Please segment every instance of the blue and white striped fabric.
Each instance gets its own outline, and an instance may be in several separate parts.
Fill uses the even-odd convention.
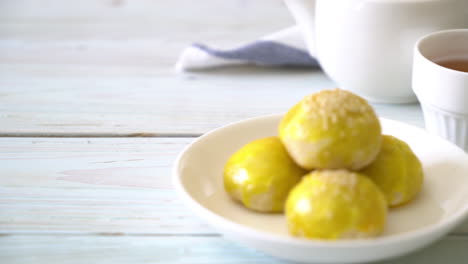
[[[252,43],[245,44],[233,49],[223,50],[211,48],[202,44],[193,44],[184,50],[179,59],[176,65],[176,70],[181,71],[200,70],[219,67],[232,65],[249,64],[268,66],[280,66],[319,67],[317,60],[310,56],[307,50],[305,44],[297,25],[264,37]]]

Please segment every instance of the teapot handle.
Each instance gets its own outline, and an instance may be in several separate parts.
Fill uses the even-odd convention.
[[[315,34],[315,4],[316,0],[284,0],[287,7],[295,20],[301,31],[309,52],[310,56],[316,57]]]

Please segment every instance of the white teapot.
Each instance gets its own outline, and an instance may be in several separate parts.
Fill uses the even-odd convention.
[[[411,87],[411,69],[413,54],[413,46],[420,37],[434,31],[452,28],[468,28],[468,0],[285,0],[286,4],[300,27],[305,38],[310,54],[318,59],[323,69],[337,84],[341,88],[352,91],[373,102],[382,103],[407,103],[417,101]]]

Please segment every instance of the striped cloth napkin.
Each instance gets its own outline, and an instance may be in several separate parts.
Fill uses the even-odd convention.
[[[248,43],[232,49],[225,50],[212,48],[202,44],[195,43],[185,49],[180,56],[176,64],[176,70],[181,71],[201,70],[232,65],[250,64],[266,66],[280,66],[319,67],[317,60],[309,55],[307,51],[306,45],[299,30],[298,26],[294,26],[261,38],[251,43]]]

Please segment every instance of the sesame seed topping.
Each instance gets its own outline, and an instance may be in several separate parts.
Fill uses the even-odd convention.
[[[374,122],[376,115],[372,107],[368,104],[366,100],[348,91],[340,89],[333,89],[331,90],[324,90],[307,96],[302,100],[301,105],[304,111],[308,113],[309,118],[321,120],[323,129],[328,131],[330,123],[332,125],[345,121],[347,127],[351,128],[355,126],[355,123],[366,124],[364,123]]]

